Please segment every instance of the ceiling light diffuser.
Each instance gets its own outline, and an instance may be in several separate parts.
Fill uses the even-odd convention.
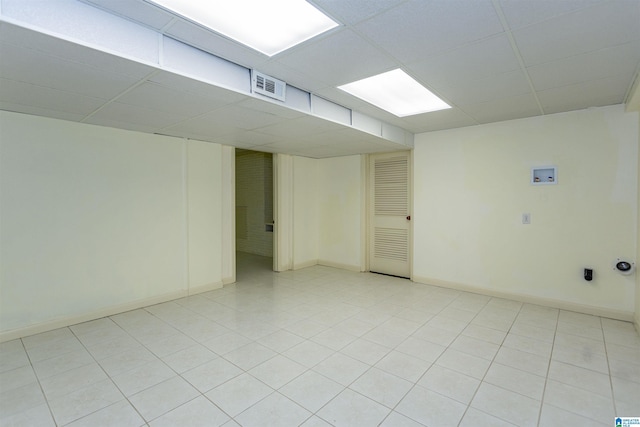
[[[338,26],[336,22],[304,0],[146,0],[183,17],[202,25],[220,34],[239,42],[268,56],[272,56]]]
[[[391,71],[340,86],[338,88],[399,117],[403,117],[451,108],[448,104],[443,101],[399,68]]]

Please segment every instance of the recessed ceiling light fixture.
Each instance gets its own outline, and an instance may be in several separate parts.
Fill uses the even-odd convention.
[[[391,71],[340,86],[338,88],[349,93],[399,117],[402,117],[451,108],[451,107],[399,68]]]
[[[204,26],[220,34],[239,42],[268,56],[272,56],[338,26],[336,22],[304,0],[146,0],[174,13]]]

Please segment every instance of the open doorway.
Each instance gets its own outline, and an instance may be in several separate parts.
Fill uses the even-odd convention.
[[[273,157],[272,153],[267,153],[241,149],[236,149],[235,159],[236,193],[236,274],[238,279],[246,278],[262,271],[273,271],[273,254],[274,238],[273,228],[274,224]]]

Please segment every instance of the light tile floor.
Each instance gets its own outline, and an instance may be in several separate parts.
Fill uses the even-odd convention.
[[[261,426],[501,426],[612,426],[614,416],[640,416],[640,339],[630,323],[430,286],[381,275],[356,273],[319,266],[281,273],[270,272],[270,259],[238,253],[238,282],[222,289],[0,344],[0,426]]]

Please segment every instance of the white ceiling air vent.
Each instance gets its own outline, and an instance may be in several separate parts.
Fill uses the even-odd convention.
[[[274,78],[252,69],[252,89],[253,93],[256,93],[273,98],[283,102],[285,101],[286,87],[286,82]]]

